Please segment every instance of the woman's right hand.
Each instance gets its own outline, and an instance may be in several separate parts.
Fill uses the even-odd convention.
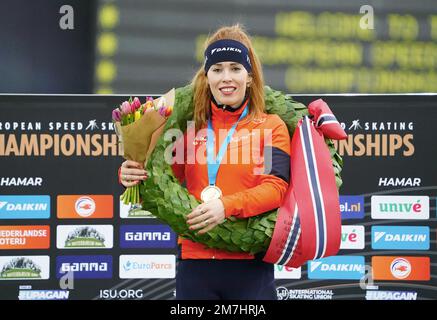
[[[120,181],[123,186],[128,187],[134,186],[147,179],[148,178],[147,171],[145,171],[142,164],[131,160],[127,160],[122,163],[120,170],[120,178],[119,176]]]

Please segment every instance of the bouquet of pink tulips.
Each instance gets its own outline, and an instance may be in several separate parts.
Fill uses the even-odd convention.
[[[115,128],[124,158],[128,160],[132,160],[143,164],[145,169],[147,161],[155,146],[158,139],[162,133],[167,118],[171,115],[173,108],[175,91],[173,89],[165,95],[155,100],[148,96],[145,103],[141,104],[140,100],[136,97],[123,102],[120,106],[112,111],[112,118],[115,124]],[[127,188],[120,198],[124,204],[137,204],[141,202],[139,190],[139,184]]]

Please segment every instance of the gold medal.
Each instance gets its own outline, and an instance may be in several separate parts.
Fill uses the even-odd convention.
[[[201,193],[201,199],[203,203],[207,202],[211,200],[218,199],[222,196],[222,194],[221,189],[214,185],[210,185],[203,189]]]

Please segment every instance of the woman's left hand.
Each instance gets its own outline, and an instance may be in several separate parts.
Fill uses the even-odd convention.
[[[200,205],[194,209],[191,213],[187,215],[187,221],[190,230],[202,229],[197,232],[200,234],[206,233],[225,220],[225,211],[223,203],[220,199],[214,199]]]

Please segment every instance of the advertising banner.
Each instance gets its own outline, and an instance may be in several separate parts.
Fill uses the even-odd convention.
[[[111,110],[129,97],[123,96],[69,95],[0,95],[0,299],[16,300],[95,299],[174,299],[177,268],[177,235],[169,227],[146,212],[135,214],[135,208],[121,204],[119,198],[124,189],[118,182],[117,171],[123,160],[111,118]],[[296,100],[306,104],[319,98],[326,101],[347,133],[347,139],[335,143],[344,163],[340,193],[340,212],[342,219],[342,239],[340,252],[336,256],[308,262],[298,269],[275,266],[278,299],[336,299],[403,300],[436,299],[436,207],[437,185],[435,123],[437,116],[437,95],[324,95],[318,96],[293,96]]]

